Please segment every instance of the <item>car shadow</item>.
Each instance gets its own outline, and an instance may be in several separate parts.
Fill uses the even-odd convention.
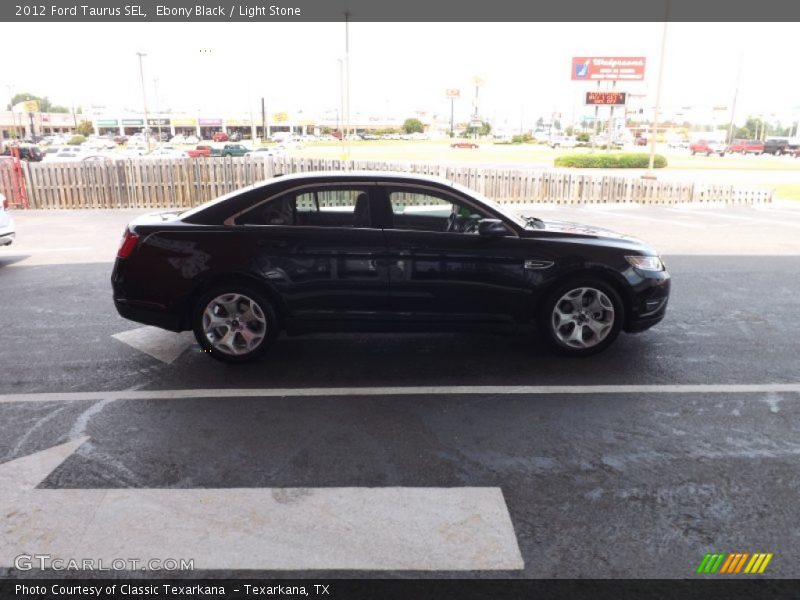
[[[32,255],[8,255],[0,256],[0,268],[18,263],[25,260]]]

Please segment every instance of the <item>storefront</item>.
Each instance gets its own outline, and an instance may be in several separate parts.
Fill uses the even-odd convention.
[[[95,122],[95,130],[98,135],[113,135],[115,136],[119,134],[119,125],[118,120],[114,119],[100,119]]]
[[[250,119],[245,119],[233,118],[231,119],[225,119],[223,127],[224,131],[230,136],[236,134],[240,135],[240,139],[251,139],[252,135],[252,124]]]
[[[199,123],[200,135],[201,139],[207,140],[212,138],[213,134],[222,131],[222,124],[223,122],[221,118],[202,118],[197,122]]]
[[[183,117],[179,118],[172,118],[171,120],[172,132],[176,135],[182,135],[186,136],[191,135],[198,135],[197,126],[197,119],[189,117]]]
[[[171,129],[170,119],[166,118],[148,118],[148,128],[153,136],[162,141],[166,141],[174,135],[174,131]]]
[[[122,119],[121,124],[122,124],[123,134],[128,136],[137,133],[142,133],[144,129],[144,119]]]

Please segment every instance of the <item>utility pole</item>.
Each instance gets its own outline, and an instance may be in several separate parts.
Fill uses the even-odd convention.
[[[343,134],[349,133],[350,125],[350,65],[349,42],[349,22],[350,12],[346,10],[344,14],[345,18],[345,94],[346,98],[344,122],[345,131]],[[350,160],[350,145],[346,135],[344,134],[346,154],[346,160]]]
[[[650,143],[650,153],[648,169],[643,178],[655,179],[654,168],[656,146],[657,128],[660,115],[660,110],[661,94],[663,79],[666,48],[670,7],[670,0],[665,0],[665,15],[662,33],[661,47],[661,51],[659,63],[659,72],[657,82],[656,97],[653,117],[652,132]]]
[[[732,143],[733,139],[733,133],[735,113],[742,68],[743,58],[743,51],[740,51],[735,86],[732,103],[729,127],[728,136],[728,143]]]
[[[159,79],[153,77],[155,100],[155,104],[156,114],[159,115],[160,113],[160,104],[159,100],[158,87]],[[160,145],[162,141],[161,118],[157,116],[157,119],[156,117],[158,136],[157,145],[161,146]]]
[[[263,136],[265,141],[269,139],[269,133],[267,129],[267,125],[265,103],[265,99],[262,95],[261,100],[261,106],[262,126]]]
[[[147,53],[137,52],[137,55],[139,59],[139,63],[140,77],[142,89],[144,113],[145,135],[148,153],[150,152],[150,140],[148,124],[148,117],[146,93],[145,82],[143,70],[143,57],[147,56]]]

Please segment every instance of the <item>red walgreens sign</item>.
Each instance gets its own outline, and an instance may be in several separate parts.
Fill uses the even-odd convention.
[[[571,75],[572,81],[615,81],[619,80],[632,81],[640,81],[644,79],[646,57],[573,57]]]

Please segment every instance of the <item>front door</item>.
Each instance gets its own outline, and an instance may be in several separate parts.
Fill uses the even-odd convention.
[[[509,321],[524,317],[531,296],[529,277],[524,268],[525,254],[519,239],[510,228],[507,237],[491,237],[478,235],[479,219],[494,217],[473,203],[469,204],[457,195],[415,186],[383,187],[392,209],[391,226],[385,230],[388,250],[391,309],[397,317],[445,322],[454,321],[488,322]]]

